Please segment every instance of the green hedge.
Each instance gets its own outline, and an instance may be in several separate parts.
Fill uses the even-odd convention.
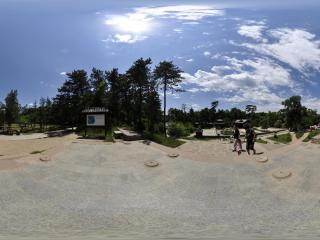
[[[169,136],[176,138],[178,138],[188,136],[195,131],[195,129],[191,123],[172,122],[171,122],[168,125],[168,132]]]

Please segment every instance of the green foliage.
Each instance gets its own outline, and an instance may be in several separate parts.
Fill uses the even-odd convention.
[[[11,90],[7,96],[5,100],[5,119],[7,123],[9,126],[13,123],[15,123],[18,121],[19,115],[19,108],[20,108],[18,100],[18,94],[17,90]]]
[[[71,73],[67,74],[68,78],[63,85],[63,86],[58,89],[58,93],[54,100],[53,107],[53,111],[55,115],[55,119],[58,124],[66,126],[78,126],[82,122],[84,122],[84,116],[81,114],[82,110],[90,106],[91,100],[91,87],[87,76],[87,72],[83,70],[76,70]]]
[[[268,142],[260,138],[255,141],[258,143],[263,144],[267,144]]]
[[[186,136],[188,135],[186,130],[183,124],[184,123],[174,122],[170,122],[168,125],[168,132],[169,136],[177,138],[181,137]]]
[[[104,142],[115,142],[113,135],[113,131],[108,131],[106,135],[104,140],[106,141]]]
[[[308,135],[303,141],[304,142],[308,142],[313,138],[318,135],[320,135],[320,129],[316,129],[316,130],[311,131]]]
[[[153,134],[146,132],[143,135],[143,137],[149,140],[157,143],[168,147],[175,148],[185,143],[185,142],[172,137],[167,137],[162,134]]]
[[[295,135],[297,139],[300,139],[304,134],[304,132],[296,132]]]
[[[274,124],[274,127],[277,128],[282,128],[283,127],[282,123],[283,124],[281,120],[276,120]]]
[[[290,129],[297,130],[301,128],[301,124],[303,115],[304,108],[301,104],[301,97],[299,96],[293,96],[288,99],[285,100],[282,104],[283,104],[285,108],[286,120],[286,124]]]
[[[163,126],[165,134],[166,132],[166,100],[166,95],[168,90],[175,91],[180,91],[182,90],[177,88],[182,81],[182,75],[181,77],[182,70],[178,67],[173,64],[173,62],[164,61],[159,63],[153,71],[154,79],[158,81],[158,85],[162,87],[164,95],[163,108]]]
[[[195,129],[191,123],[184,123],[186,124],[179,122],[170,122],[168,125],[168,132],[169,136],[177,138],[182,137],[189,136]]]
[[[136,130],[140,132],[144,131],[143,116],[143,106],[145,90],[148,88],[149,84],[149,79],[151,74],[149,65],[153,64],[150,58],[146,59],[141,58],[136,61],[132,65],[127,72],[127,75],[131,82],[134,90],[133,94],[134,106],[133,104],[134,116],[133,121],[135,129]]]
[[[106,106],[107,102],[107,91],[106,74],[101,70],[94,68],[93,67],[92,72],[90,78],[90,84],[93,90],[92,93],[92,105],[95,106]]]
[[[264,117],[266,118],[263,118],[260,122],[261,128],[264,129],[268,129],[269,127],[269,122],[268,118]]]
[[[288,134],[276,135],[276,133],[274,137],[267,138],[278,143],[281,143],[286,144],[291,142],[292,140],[291,134],[290,133],[286,133]]]

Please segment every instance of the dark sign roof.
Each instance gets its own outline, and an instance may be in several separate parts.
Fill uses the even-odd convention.
[[[99,107],[91,107],[93,108],[88,108],[83,110],[82,113],[107,113],[108,111],[108,109]]]

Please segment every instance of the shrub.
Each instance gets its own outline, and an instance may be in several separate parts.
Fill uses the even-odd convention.
[[[291,134],[289,133],[286,134],[278,135],[275,134],[275,136],[267,139],[269,139],[275,141],[277,143],[281,143],[286,144],[291,142],[292,140]]]
[[[183,124],[178,122],[171,122],[170,124],[169,122],[168,128],[168,132],[169,136],[177,138],[189,135],[187,130]]]
[[[188,135],[194,132],[195,132],[196,128],[189,122],[185,123],[184,124],[185,130],[187,131]]]
[[[320,134],[320,129],[315,130],[311,131],[308,135],[303,141],[304,142],[309,142],[311,139]]]
[[[277,128],[281,128],[282,126],[282,121],[281,120],[277,120],[274,124],[274,127]]]

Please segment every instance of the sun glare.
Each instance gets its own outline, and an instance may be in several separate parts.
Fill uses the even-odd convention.
[[[133,15],[135,16],[130,15],[124,16],[116,16],[109,19],[105,22],[107,25],[111,25],[119,31],[129,33],[144,33],[150,31],[151,27],[151,19],[149,19],[144,16],[137,16],[137,14]]]

